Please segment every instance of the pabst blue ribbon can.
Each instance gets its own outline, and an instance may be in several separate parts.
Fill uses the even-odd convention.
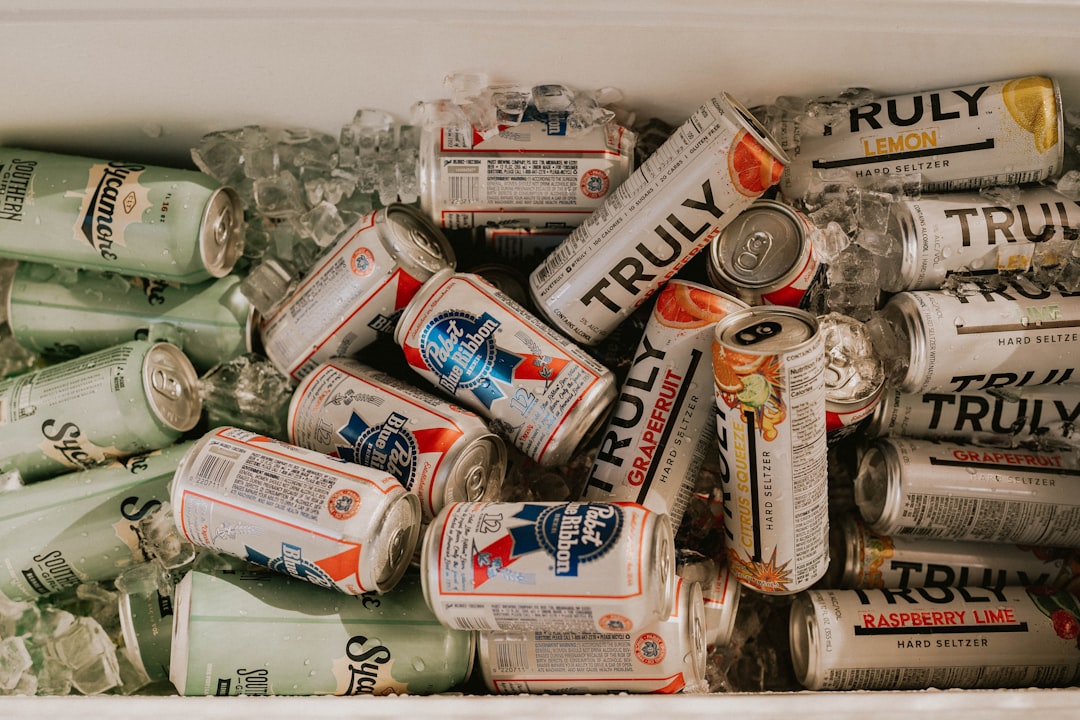
[[[607,415],[616,393],[613,373],[548,327],[479,276],[443,270],[426,283],[403,313],[394,336],[409,365],[429,382],[487,419],[492,428],[532,459],[546,466],[565,465],[575,450],[588,441]]]
[[[828,498],[825,372],[826,362],[823,340],[815,317],[801,310],[782,306],[758,306],[732,313],[716,324],[713,359],[720,455],[720,485],[724,495],[724,531],[729,569],[741,584],[763,593],[790,594],[810,586],[824,575],[828,565]]]
[[[420,497],[424,523],[429,522],[447,502],[497,500],[506,468],[506,448],[501,438],[493,434],[476,414],[349,358],[336,358],[319,366],[301,382],[294,393],[288,415],[288,434],[291,442],[341,459],[382,470],[394,475],[405,488]]]
[[[539,630],[525,632],[478,632],[478,664],[488,689],[499,694],[537,693],[564,693],[571,694],[617,692],[672,694],[679,692],[700,692],[708,689],[705,680],[706,649],[704,611],[700,584],[677,578],[673,613],[668,619],[651,623],[633,631],[618,633]]]
[[[375,341],[380,333],[392,334],[400,313],[425,281],[441,269],[454,267],[456,260],[453,250],[443,234],[428,218],[412,207],[396,204],[367,214],[343,233],[306,276],[263,321],[259,331],[266,355],[283,374],[298,381],[322,362],[336,356],[352,356]]]
[[[749,111],[727,93],[707,101],[619,187],[534,270],[530,277],[530,291],[539,314],[555,327],[584,345],[596,345],[721,231],[739,213],[778,181],[788,158]]]
[[[210,572],[195,570],[187,574],[176,588],[174,631],[170,661],[170,680],[182,696],[426,695],[449,691],[465,682],[473,670],[476,633],[450,629],[439,623],[426,605],[417,575],[409,572],[390,593],[342,596],[276,573],[270,576],[241,569]]]
[[[677,531],[708,449],[716,447],[711,352],[715,323],[730,312],[747,307],[745,303],[713,289],[674,278],[660,291],[613,411],[602,434],[591,472],[581,495],[582,501],[615,500],[637,502],[652,510],[666,513]]]
[[[0,256],[78,268],[90,268],[129,275],[192,283],[229,274],[242,253],[244,234],[243,208],[238,193],[199,172],[0,147],[0,251]]]
[[[421,552],[421,568],[425,597],[440,621],[453,628],[499,631],[549,630],[616,633],[629,632],[671,616],[675,584],[674,543],[668,518],[631,503],[493,502],[448,504],[427,529]]]
[[[417,542],[421,518],[418,496],[407,492],[392,475],[237,428],[220,427],[204,435],[180,462],[170,491],[176,527],[190,542],[347,594],[358,595],[368,591],[385,592],[394,586],[405,572]]]

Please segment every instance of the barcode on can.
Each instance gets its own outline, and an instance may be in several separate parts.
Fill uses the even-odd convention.
[[[515,637],[501,637],[491,639],[494,652],[494,671],[500,673],[508,673],[525,671],[529,669],[528,643]]]
[[[473,166],[465,167],[451,167],[447,169],[452,173],[449,177],[449,204],[470,204],[479,202],[480,196],[480,182],[477,174],[478,168]]]
[[[235,464],[234,459],[208,454],[201,462],[196,470],[193,482],[204,487],[223,488],[232,468]]]

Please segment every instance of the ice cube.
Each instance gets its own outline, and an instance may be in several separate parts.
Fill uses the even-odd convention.
[[[72,680],[73,687],[84,695],[97,695],[102,694],[120,685],[121,679],[115,648],[110,642],[109,646],[80,666],[73,669]]]
[[[36,669],[37,688],[35,692],[39,695],[53,696],[62,695],[68,695],[73,687],[72,678],[74,673],[70,667],[55,657],[46,657]]]
[[[240,283],[240,291],[260,314],[267,316],[284,298],[292,281],[292,276],[280,262],[271,258],[252,268]]]
[[[15,688],[24,672],[29,671],[33,663],[23,638],[19,637],[8,637],[0,641],[0,689],[10,690]]]
[[[284,171],[271,176],[256,179],[253,186],[256,209],[267,217],[276,218],[282,218],[298,215],[306,211],[307,207],[303,195],[303,191],[297,178],[292,172]]]
[[[300,216],[298,220],[301,226],[310,236],[318,246],[324,248],[330,246],[346,228],[336,205],[328,201],[319,203],[306,213]]]
[[[235,425],[280,439],[286,438],[286,416],[292,393],[291,381],[273,366],[267,358],[253,354],[245,354],[213,369],[200,379],[200,393],[211,424]]]
[[[1080,170],[1072,169],[1062,174],[1056,183],[1056,190],[1071,200],[1076,201],[1080,201]]]
[[[169,502],[164,502],[152,512],[139,520],[139,530],[147,551],[151,555],[166,569],[173,570],[186,566],[195,559],[196,548],[182,536],[177,528]]]
[[[191,150],[191,158],[199,170],[223,184],[232,185],[238,177],[244,176],[244,161],[242,148],[235,133],[218,132],[205,135],[201,139],[199,145]]]

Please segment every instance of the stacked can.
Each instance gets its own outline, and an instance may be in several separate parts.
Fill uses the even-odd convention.
[[[391,473],[406,489],[420,497],[424,523],[428,523],[448,502],[497,500],[506,467],[506,451],[502,439],[492,433],[477,415],[349,358],[337,358],[319,366],[299,384],[291,401],[288,418],[288,437],[293,444]]]
[[[173,595],[163,594],[159,588],[150,591],[121,593],[119,600],[119,618],[125,651],[129,660],[144,672],[152,682],[169,680],[174,614]]]
[[[132,341],[15,377],[0,382],[0,424],[5,428],[0,438],[0,471],[18,471],[25,481],[35,481],[170,445],[198,423],[202,407],[195,368],[180,350],[167,342]]]

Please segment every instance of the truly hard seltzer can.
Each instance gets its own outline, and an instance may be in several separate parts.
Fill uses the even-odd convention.
[[[235,274],[194,284],[182,285],[173,282],[82,270],[61,270],[49,265],[21,262],[17,267],[7,300],[8,322],[15,340],[24,348],[50,358],[67,359],[99,350],[134,339],[155,339],[154,332],[176,327],[183,352],[201,373],[252,350],[254,309],[240,290],[241,277]]]
[[[454,229],[507,224],[539,229],[551,224],[573,226],[580,224],[633,170],[635,134],[613,121],[568,134],[566,112],[541,112],[531,105],[522,121],[499,129],[500,133],[484,138],[468,127],[426,125],[421,134],[418,170],[421,208],[441,227]]]
[[[550,329],[500,291],[477,276],[444,270],[436,274],[417,294],[401,316],[394,339],[403,348],[407,362],[421,376],[489,420],[491,428],[532,459],[546,466],[564,465],[576,449],[588,441],[605,418],[616,395],[614,375],[579,348]]]
[[[1050,187],[1031,186],[1020,189],[1015,201],[994,200],[977,193],[954,193],[939,195],[924,195],[917,199],[901,199],[893,204],[888,232],[895,244],[893,263],[897,272],[881,273],[882,289],[891,292],[907,290],[941,288],[949,276],[958,273],[967,275],[992,274],[1000,272],[1025,271],[1029,268],[1038,243],[1073,241],[1080,233],[1080,205]]]
[[[742,585],[735,579],[726,564],[721,564],[711,583],[704,584],[702,588],[707,642],[709,646],[725,646],[731,643],[735,627],[735,620],[740,601]]]
[[[825,372],[826,400],[826,427],[829,443],[834,444],[858,431],[861,422],[872,414],[880,402],[886,378],[882,362],[874,350],[864,324],[849,316],[834,312],[818,317],[820,330],[823,335],[827,362]]]
[[[181,461],[172,484],[171,499],[177,528],[190,542],[353,596],[369,591],[385,592],[394,586],[405,572],[417,542],[421,518],[418,496],[407,492],[391,474],[347,462],[238,428],[222,427],[205,434]]]
[[[840,122],[812,125],[796,116],[786,117],[774,131],[781,146],[791,154],[791,163],[780,185],[785,198],[801,200],[817,173],[846,169],[857,183],[866,185],[881,179],[918,174],[925,192],[948,192],[992,186],[1038,182],[1055,176],[1062,169],[1064,157],[1061,100],[1057,82],[1049,77],[1033,76],[881,98],[844,112]]]
[[[711,347],[715,323],[728,313],[746,307],[743,302],[712,289],[674,278],[658,295],[614,409],[602,434],[590,474],[579,498],[586,501],[615,500],[636,502],[650,509],[667,514],[676,532],[691,496],[699,470],[710,447],[715,448],[715,406],[711,399],[712,383]]]
[[[747,110],[726,93],[702,105],[673,135],[530,275],[530,291],[540,315],[561,331],[585,345],[596,345],[721,231],[724,226],[779,180],[788,158]]]
[[[424,523],[429,522],[448,502],[497,500],[506,468],[506,448],[501,438],[491,433],[482,420],[473,413],[351,359],[337,358],[322,364],[302,381],[293,394],[288,416],[288,433],[290,442],[336,457],[391,473],[406,489],[420,497]]]
[[[181,443],[169,447],[90,469],[27,485],[4,493],[0,513],[0,595],[19,601],[32,601],[71,589],[79,584],[110,580],[117,577],[125,568],[150,559],[139,525],[140,520],[153,512],[169,499],[169,484],[180,459],[190,444]]]
[[[1080,442],[1080,384],[1068,384],[1024,387],[1009,393],[989,391],[966,391],[958,393],[904,393],[895,389],[885,393],[865,427],[867,437],[892,435],[996,445],[1001,445],[1003,441],[1013,444],[1078,446]]]
[[[426,280],[441,269],[455,267],[454,251],[443,234],[428,218],[409,206],[395,204],[366,215],[344,232],[304,278],[263,321],[260,332],[266,355],[283,374],[299,380],[322,362],[332,357],[353,355],[376,340],[380,333],[391,334],[402,310]]]
[[[805,308],[812,297],[811,290],[822,283],[824,266],[818,259],[813,245],[821,232],[807,216],[786,204],[772,200],[759,200],[738,215],[710,242],[707,271],[710,283],[752,305],[773,304]]]
[[[171,680],[181,696],[381,695],[399,694],[424,695],[449,691],[465,682],[471,673],[475,655],[475,633],[447,628],[439,623],[425,604],[418,576],[410,571],[390,593],[345,597],[284,576],[265,577],[242,570],[206,572],[196,570],[188,573],[177,586],[170,672]]]
[[[0,472],[17,470],[26,482],[42,479],[170,445],[198,423],[202,406],[198,390],[196,372],[187,357],[171,343],[132,341],[51,366],[0,381]]]
[[[169,679],[174,613],[174,599],[172,595],[164,594],[158,589],[145,592],[130,592],[122,593],[118,602],[119,618],[125,651],[129,660],[138,668],[142,669],[151,681],[163,681]]]
[[[0,245],[0,256],[78,268],[89,268],[136,276],[192,283],[229,274],[242,252],[244,233],[243,209],[237,192],[198,172],[0,147]]]
[[[720,484],[724,500],[724,529],[729,568],[740,583],[765,594],[789,594],[805,589],[822,577],[828,567],[828,509],[827,446],[825,424],[824,346],[816,319],[806,311],[780,306],[758,306],[730,314],[716,325],[713,347],[714,380],[716,385],[717,427],[720,450]]]
[[[478,632],[478,663],[488,690],[500,694],[537,693],[560,693],[577,694],[613,692],[654,693],[700,692],[708,689],[705,680],[706,650],[704,613],[701,584],[677,578],[673,614],[667,619],[654,622],[628,632],[617,633],[540,630],[517,632]]]
[[[1009,588],[949,588],[810,590],[796,597],[790,612],[790,646],[796,679],[809,690],[885,690],[951,688],[1057,687],[1074,685],[1080,678],[1080,652],[1076,652],[1080,613],[1074,594],[1041,586]]]
[[[1048,585],[1065,588],[1080,578],[1080,552],[1075,550],[991,542],[947,540],[917,536],[886,535],[873,531],[858,516],[847,514],[832,526],[831,562],[825,587],[848,588],[969,587],[1004,587],[1010,585]]]
[[[500,631],[538,630],[624,633],[671,616],[675,581],[673,534],[667,517],[632,503],[491,502],[448,504],[427,529],[420,556],[425,598],[441,622],[453,628]]]
[[[1080,375],[1080,293],[1038,288],[1013,282],[1003,289],[959,295],[943,291],[909,291],[896,294],[882,307],[882,317],[898,331],[902,347],[907,346],[906,369],[894,385],[905,393],[960,392],[1076,382]]]
[[[865,451],[855,483],[856,500],[862,517],[873,530],[886,535],[907,534],[953,540],[969,540],[1042,546],[1080,548],[1080,469],[1075,451],[1039,451],[969,445],[902,438],[880,439]]]

